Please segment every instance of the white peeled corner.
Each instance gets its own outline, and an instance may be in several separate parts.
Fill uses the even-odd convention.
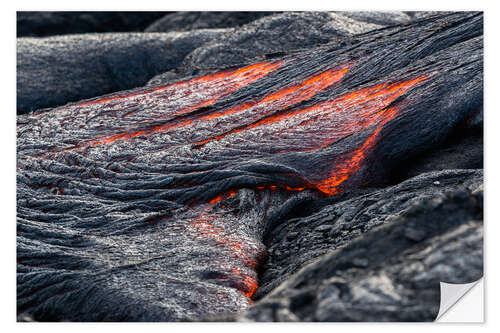
[[[483,308],[484,302],[484,297],[483,280],[482,278],[477,281],[466,284],[452,284],[440,282],[441,296],[439,313],[436,318],[436,322],[483,322],[484,320]],[[474,288],[473,292],[468,292]]]

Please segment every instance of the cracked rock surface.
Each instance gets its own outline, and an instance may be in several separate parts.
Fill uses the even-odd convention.
[[[324,206],[316,212],[303,217],[296,217],[287,219],[280,216],[280,224],[268,233],[268,248],[269,258],[263,268],[264,272],[260,279],[261,283],[257,296],[267,294],[297,271],[309,261],[320,256],[328,251],[334,250],[360,237],[375,227],[384,224],[409,210],[421,210],[421,219],[434,219],[434,223],[441,223],[441,219],[433,216],[433,210],[425,211],[425,205],[421,208],[421,201],[441,202],[446,193],[451,191],[466,190],[471,191],[479,187],[482,182],[482,172],[470,170],[449,170],[445,171],[426,173],[393,186],[384,189],[372,191],[366,194],[350,195],[354,198],[341,200],[337,203],[338,198],[328,199],[321,203],[317,202],[296,202],[304,210]],[[408,229],[408,237],[412,237],[419,242],[423,236],[417,229]],[[371,259],[360,255],[357,261],[362,266],[367,264]],[[460,202],[456,201],[456,208],[460,208]],[[335,202],[330,205],[329,200]],[[461,211],[454,213],[460,215]]]
[[[439,282],[468,283],[482,277],[483,163],[483,16],[481,12],[435,13],[291,13],[271,14],[240,26],[162,33],[84,34],[18,39],[18,110],[17,125],[17,304],[18,321],[399,321],[431,321],[439,311]]]
[[[40,15],[32,12],[19,12],[18,17],[18,37],[44,37],[52,35],[49,31],[66,28],[70,34],[45,38],[17,38],[17,113],[25,113],[39,109],[58,106],[74,101],[141,86],[150,80],[150,84],[160,84],[191,75],[203,73],[208,68],[215,69],[247,63],[249,59],[266,54],[311,47],[386,26],[410,17],[400,12],[378,13],[379,23],[370,23],[363,19],[356,21],[356,13],[299,12],[285,13],[261,12],[183,12],[166,14],[145,29],[145,33],[110,33],[116,31],[137,30],[143,22],[159,17],[160,13],[84,13],[46,12]],[[95,21],[105,22],[98,26]],[[110,32],[105,34],[94,32]]]
[[[425,174],[390,188],[326,207],[317,214],[307,218],[307,222],[322,219],[322,223],[304,238],[316,244],[300,244],[308,254],[293,250],[293,245],[285,248],[289,250],[280,258],[307,257],[311,258],[308,263],[295,266],[292,270],[295,274],[280,274],[284,281],[243,314],[223,316],[211,320],[258,321],[433,321],[439,312],[440,296],[439,282],[454,283],[470,283],[482,277],[483,271],[483,214],[482,172],[456,170],[447,172]],[[350,224],[360,231],[348,242],[341,235],[350,237],[352,233],[342,216],[336,217],[334,211],[341,206],[357,206],[354,221]],[[313,228],[306,223],[300,229],[292,223],[286,223],[286,227],[304,233]],[[321,232],[327,223],[331,223],[329,237],[316,237],[310,234]],[[440,180],[446,189],[438,189],[432,185]],[[384,199],[387,195],[396,195],[394,200]],[[377,228],[369,225],[383,220]],[[324,246],[329,250],[326,254],[320,255]],[[342,213],[350,216],[350,208]],[[278,265],[267,262],[270,268]],[[372,215],[370,220],[365,219],[366,215]],[[313,253],[315,247],[320,250]]]

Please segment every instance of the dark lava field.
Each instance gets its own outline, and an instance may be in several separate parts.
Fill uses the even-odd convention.
[[[17,12],[17,321],[433,321],[440,310],[440,283],[471,283],[483,276],[483,12]]]

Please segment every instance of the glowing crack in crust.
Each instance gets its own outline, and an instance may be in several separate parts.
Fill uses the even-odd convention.
[[[203,318],[227,312],[240,312],[290,274],[294,266],[275,265],[272,258],[295,261],[297,252],[317,249],[301,241],[316,242],[300,232],[313,226],[298,226],[291,220],[309,221],[310,211],[335,200],[316,200],[337,194],[340,201],[355,195],[358,189],[377,187],[393,180],[390,173],[402,162],[449,138],[464,122],[482,121],[482,14],[458,13],[370,32],[347,40],[309,49],[264,56],[257,63],[194,76],[175,83],[137,88],[17,117],[17,310],[36,314],[34,320],[140,320],[171,321]],[[298,231],[296,252],[277,246],[290,231]],[[184,69],[193,74],[203,68]],[[307,212],[297,212],[305,202]]]
[[[427,75],[391,83],[383,83],[356,90],[308,107],[300,107],[300,103],[308,100],[320,93],[339,86],[353,63],[342,64],[319,72],[261,97],[250,99],[242,103],[231,106],[204,109],[244,87],[263,78],[282,66],[284,62],[264,62],[237,69],[204,76],[144,91],[83,102],[64,109],[56,109],[57,113],[68,112],[76,116],[93,132],[100,132],[100,127],[92,124],[95,112],[100,112],[100,116],[122,119],[125,124],[141,124],[137,129],[128,129],[120,133],[92,140],[85,140],[60,150],[54,150],[37,156],[46,159],[53,158],[59,162],[73,164],[65,154],[100,154],[105,160],[110,152],[139,148],[143,140],[163,142],[156,153],[174,151],[169,156],[186,153],[185,146],[191,147],[188,155],[198,155],[202,158],[209,159],[215,146],[219,145],[228,150],[236,149],[253,151],[264,156],[305,152],[326,148],[337,141],[355,133],[366,131],[372,132],[358,148],[338,156],[327,174],[303,175],[301,183],[294,185],[282,183],[263,183],[252,186],[255,191],[294,192],[312,189],[327,195],[333,195],[342,191],[342,186],[362,165],[365,158],[373,149],[384,126],[398,114],[398,106],[390,104],[421,82],[427,79]],[[212,242],[224,252],[228,250],[239,264],[235,267],[220,266],[218,270],[225,273],[215,274],[218,279],[239,290],[250,301],[258,287],[256,269],[263,251],[259,246],[218,224],[216,205],[225,210],[224,202],[237,195],[241,187],[227,189],[203,202],[195,199],[190,207],[203,210],[197,217],[189,223],[194,238]],[[207,167],[197,172],[187,183],[172,183],[161,188],[182,191],[204,183],[196,177],[204,172],[211,172],[213,168]],[[120,114],[123,103],[134,106],[143,104],[153,106],[147,117],[141,109]],[[60,185],[45,185],[57,195],[72,194]],[[102,179],[95,168],[89,170],[93,179]],[[129,169],[142,156],[127,159]],[[66,122],[61,122],[61,128],[65,131]],[[122,174],[117,169],[113,177]],[[300,143],[296,141],[297,136],[301,138]],[[294,173],[283,172],[283,176]]]

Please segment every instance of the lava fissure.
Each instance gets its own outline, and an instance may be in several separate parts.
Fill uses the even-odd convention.
[[[200,215],[196,221],[193,221],[189,224],[196,229],[196,237],[213,240],[218,245],[228,249],[242,263],[241,269],[237,268],[229,269],[242,284],[236,284],[237,289],[248,298],[248,300],[251,304],[251,298],[258,288],[256,273],[256,269],[259,261],[261,261],[259,252],[255,258],[255,253],[251,254],[253,251],[252,247],[246,246],[243,240],[233,239],[236,235],[227,231],[221,226],[216,226],[214,223],[218,215],[210,215],[210,212],[216,203],[236,195],[236,192],[231,192],[222,199],[215,199],[210,202],[208,208]],[[225,267],[220,267],[220,270],[224,271]],[[242,269],[247,272],[243,274]]]
[[[233,86],[221,91],[217,94],[217,98],[227,95],[237,89],[258,79],[281,66],[282,62],[262,62],[233,70],[223,71],[187,80],[180,81],[169,85],[156,87],[152,89],[148,89],[139,92],[121,96],[116,96],[98,99],[76,104],[78,106],[87,106],[97,104],[105,103],[116,100],[127,99],[134,97],[147,95],[153,92],[169,90],[170,89],[178,89],[187,88],[184,96],[191,94],[190,86],[195,86],[191,88],[200,88],[202,84],[218,85],[224,87],[225,81],[229,79]],[[190,108],[173,113],[178,115],[189,112]]]
[[[340,81],[347,72],[351,64],[347,64],[336,68],[327,70],[317,75],[305,79],[302,83],[285,88],[270,94],[257,101],[251,101],[222,111],[212,110],[207,114],[203,115],[198,113],[190,114],[193,111],[214,103],[221,96],[217,96],[217,98],[204,101],[173,114],[169,120],[162,124],[154,125],[140,129],[135,130],[131,130],[111,136],[81,144],[67,149],[76,149],[88,146],[92,146],[111,143],[118,140],[127,140],[139,136],[148,135],[157,132],[170,130],[188,126],[195,121],[203,121],[210,120],[244,111],[255,113],[262,112],[269,113],[276,109],[276,107],[283,108],[293,105],[310,98],[315,94],[322,90],[327,88]],[[198,146],[209,141],[214,140],[209,138],[194,144]],[[270,69],[264,68],[268,71],[274,70],[278,65],[276,65]],[[253,81],[249,81],[241,85],[245,85]],[[272,105],[277,102],[280,103],[275,106]],[[259,78],[265,75],[262,73]],[[217,140],[225,135],[216,138]],[[213,82],[214,86],[218,83]],[[185,116],[180,119],[179,116]],[[227,95],[227,93],[221,95]]]

